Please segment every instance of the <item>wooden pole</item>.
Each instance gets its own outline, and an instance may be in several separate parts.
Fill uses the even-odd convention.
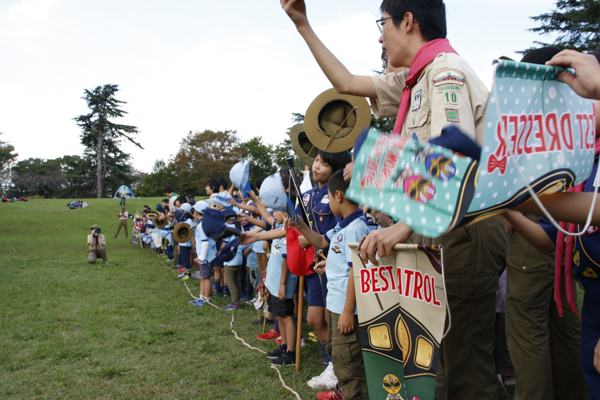
[[[299,282],[298,303],[298,313],[297,326],[296,349],[296,365],[295,370],[299,371],[300,367],[301,351],[302,324],[303,316],[303,303],[304,281],[304,276],[299,276]]]

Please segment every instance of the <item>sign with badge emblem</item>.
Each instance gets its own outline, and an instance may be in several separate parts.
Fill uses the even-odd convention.
[[[442,276],[442,250],[440,246],[411,245],[395,245],[394,256],[379,258],[379,266],[364,264],[357,250],[358,244],[349,244],[352,255],[358,317],[361,343],[370,399],[414,399],[428,400],[434,398],[439,349],[444,329],[446,314],[446,300]]]

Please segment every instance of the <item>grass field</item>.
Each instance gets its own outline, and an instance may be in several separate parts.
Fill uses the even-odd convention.
[[[198,308],[189,304],[190,296],[175,272],[165,266],[165,261],[154,256],[151,250],[133,246],[123,235],[113,240],[118,222],[119,199],[89,199],[90,208],[70,210],[66,200],[33,200],[29,202],[0,203],[0,372],[0,399],[239,399],[294,399],[293,395],[282,387],[276,372],[268,366],[267,358],[236,340],[230,329],[231,314],[208,306]],[[321,372],[319,345],[309,341],[303,352],[300,373],[289,367],[281,367],[284,380],[305,399],[314,398],[315,391],[306,386],[307,380]],[[254,337],[263,331],[250,323],[258,317],[253,307],[246,305],[244,310],[235,313],[234,329],[250,344],[267,351],[275,347],[273,342],[259,342]],[[86,237],[91,225],[98,223],[107,239],[107,253],[110,265],[87,263]],[[133,213],[147,203],[153,208],[160,199],[127,199],[128,212]],[[198,281],[190,280],[188,284],[196,294]],[[217,305],[225,305],[230,298],[215,299]],[[305,323],[304,336],[308,337],[308,327]]]

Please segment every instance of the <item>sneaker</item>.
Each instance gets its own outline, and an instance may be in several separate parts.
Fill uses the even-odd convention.
[[[105,262],[106,265],[109,265],[109,262]]]
[[[252,299],[252,297],[248,295],[246,295],[241,297],[240,296],[240,301],[248,301]]]
[[[275,341],[276,344],[282,344],[282,339],[280,335]]]
[[[185,270],[183,266],[182,266],[176,271],[179,273],[185,272],[183,271]]]
[[[190,304],[197,306],[202,306],[206,304],[202,299],[197,299],[195,300],[189,301]]]
[[[222,297],[230,297],[230,292],[223,291],[221,294]]]
[[[242,308],[240,304],[235,304],[232,302],[231,302],[227,305],[222,307],[222,309],[228,311],[241,310]]]
[[[337,383],[337,378],[334,373],[333,365],[330,361],[327,367],[319,376],[314,377],[306,383],[308,386],[314,389],[324,389],[328,390],[336,388]]]
[[[280,333],[274,328],[271,328],[267,333],[255,336],[257,337],[255,338],[262,341],[266,341],[276,339],[280,337]]]
[[[280,357],[280,356],[286,352],[286,351],[281,344],[275,350],[265,353],[266,357],[272,359]]]
[[[197,272],[194,272],[191,276],[192,279],[201,279],[201,276],[199,271],[195,271]]]
[[[183,281],[188,280],[190,278],[189,274],[188,274],[184,272],[178,276],[179,279]]]
[[[320,400],[339,400],[343,399],[343,396],[341,392],[335,388],[329,391],[319,392],[316,394],[316,398]]]
[[[296,361],[290,357],[289,353],[285,352],[280,356],[278,358],[272,359],[268,362],[273,365],[280,366],[294,366],[296,365]]]
[[[258,299],[259,298],[253,297],[252,299],[247,302],[250,304],[254,304]]]

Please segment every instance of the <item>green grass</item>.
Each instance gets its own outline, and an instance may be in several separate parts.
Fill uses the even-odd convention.
[[[33,200],[29,202],[0,203],[0,373],[0,399],[238,399],[296,399],[280,383],[276,372],[270,368],[265,357],[236,340],[230,329],[231,314],[208,306],[197,308],[188,304],[190,297],[177,275],[149,250],[133,246],[123,235],[113,240],[118,223],[119,199],[88,199],[90,208],[70,210],[66,200]],[[281,367],[285,382],[305,399],[313,398],[316,391],[307,387],[306,381],[321,372],[318,343],[309,342],[303,350],[302,367],[298,373],[291,367]],[[234,330],[251,345],[269,351],[275,343],[258,342],[254,337],[263,331],[250,323],[258,316],[250,305],[235,314]],[[86,237],[91,225],[98,223],[107,239],[107,253],[110,265],[87,263]],[[154,207],[162,198],[127,199],[127,208],[130,213],[141,210],[144,204]],[[187,284],[197,293],[198,281],[192,280]],[[214,300],[219,305],[225,305],[229,298]],[[305,323],[303,336],[308,337],[308,327]]]

